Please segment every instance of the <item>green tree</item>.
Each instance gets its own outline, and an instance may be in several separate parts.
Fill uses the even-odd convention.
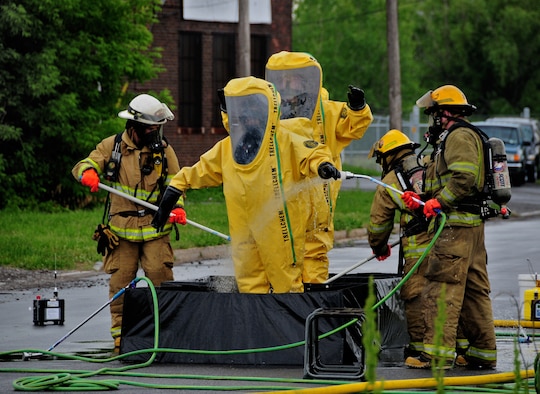
[[[469,101],[477,105],[480,114],[519,113],[526,105],[539,115],[538,107],[540,75],[539,71],[540,59],[537,55],[540,49],[540,37],[538,33],[540,25],[540,11],[535,0],[424,0],[418,4],[415,39],[417,58],[425,72],[420,75],[421,84],[432,89],[447,83],[455,84],[464,90]]]
[[[156,76],[161,69],[155,62],[160,56],[159,49],[151,49],[152,35],[148,28],[154,21],[159,5],[157,0],[6,0],[0,6],[0,182],[3,190],[0,194],[0,209],[8,204],[23,206],[45,201],[54,200],[66,205],[73,204],[84,193],[71,178],[70,171],[74,164],[88,153],[100,139],[115,132],[122,127],[113,116],[128,98],[122,97],[122,87],[131,81],[144,81]]]
[[[403,110],[406,116],[417,99],[428,90],[446,84],[455,84],[466,93],[468,100],[479,108],[479,116],[520,113],[524,107],[530,107],[533,117],[540,117],[540,110],[537,104],[540,100],[540,59],[537,55],[540,49],[540,11],[535,0],[401,0],[398,6]],[[388,112],[388,77],[386,37],[386,0],[359,1],[355,0],[294,0],[293,50],[311,52],[323,66],[326,85],[333,99],[345,100],[347,83],[353,82],[365,89],[367,99],[374,113],[383,114]]]
[[[293,24],[293,50],[309,52],[321,63],[324,75],[324,85],[329,90],[331,98],[343,101],[347,99],[347,86],[351,83],[361,87],[365,90],[367,100],[373,111],[378,114],[388,114],[389,91],[387,49],[386,0],[372,0],[368,1],[346,0],[329,1],[321,0],[296,0]],[[405,113],[409,113],[418,92],[418,79],[411,78],[416,66],[412,36],[414,26],[410,15],[415,11],[410,1],[399,3],[400,56],[401,60],[403,107]]]

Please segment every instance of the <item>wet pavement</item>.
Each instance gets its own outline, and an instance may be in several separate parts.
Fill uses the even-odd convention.
[[[115,376],[101,375],[93,380],[108,379],[120,379],[128,381],[145,381],[160,385],[169,384],[180,390],[190,392],[186,386],[197,386],[197,392],[214,392],[224,386],[242,386],[241,391],[271,391],[272,387],[281,386],[304,388],[313,387],[322,383],[302,380],[304,374],[302,366],[282,368],[274,366],[261,367],[230,365],[172,365],[156,364],[144,367],[110,359],[103,363],[99,359],[109,357],[113,346],[109,333],[109,316],[107,304],[107,275],[98,274],[80,281],[79,288],[59,288],[59,298],[65,300],[65,325],[48,324],[36,327],[33,323],[32,303],[38,294],[47,299],[52,296],[53,288],[45,289],[7,292],[0,294],[0,308],[2,315],[0,322],[0,352],[13,352],[11,357],[5,356],[0,363],[0,392],[14,392],[12,383],[17,378],[33,376],[39,373],[67,370],[97,370],[103,368],[111,369],[106,373],[115,374],[119,370],[132,369],[129,373],[165,374],[160,379],[135,376]],[[486,241],[489,257],[488,265],[492,289],[493,308],[495,319],[509,321],[517,320],[520,316],[519,306],[520,292],[518,281],[519,274],[540,272],[539,218],[532,217],[509,221],[496,220],[488,222],[486,228]],[[174,269],[176,280],[189,281],[212,276],[232,276],[232,264],[229,258],[223,258],[176,265]],[[356,240],[353,246],[333,249],[330,255],[331,273],[340,273],[372,254],[365,240]],[[518,329],[498,327],[498,368],[494,371],[482,371],[482,375],[514,371],[516,362],[514,335]],[[387,380],[427,378],[431,376],[431,371],[407,369],[399,365],[378,365],[377,378]],[[385,262],[371,260],[350,273],[372,272],[393,273],[397,271],[396,252]],[[521,370],[531,369],[539,344],[533,343],[518,343]],[[89,357],[94,361],[66,360],[61,357],[42,359],[32,356],[31,351],[39,352],[51,348],[56,353]],[[146,391],[149,387],[138,387],[123,382],[120,389],[128,394]],[[477,373],[456,368],[445,372],[446,376],[473,375]],[[239,376],[259,377],[273,379],[265,382],[246,380],[229,380]],[[534,338],[535,330],[525,328],[525,334]],[[525,234],[531,234],[538,241],[533,243]],[[214,386],[202,390],[198,386]],[[25,350],[27,360],[22,362]],[[255,386],[251,390],[246,386]]]

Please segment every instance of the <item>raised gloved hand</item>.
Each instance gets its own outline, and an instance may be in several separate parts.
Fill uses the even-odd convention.
[[[85,171],[84,171],[81,177],[81,184],[85,186],[90,187],[90,191],[94,193],[98,191],[99,189],[99,184],[100,180],[98,175],[95,169],[89,169]]]
[[[375,251],[373,252],[376,256],[376,258],[378,261],[382,261],[386,259],[391,256],[391,245],[388,244],[386,247],[386,250],[381,253],[382,252],[376,253]]]
[[[424,206],[423,212],[426,217],[428,219],[435,216],[440,212],[442,208],[441,205],[437,199],[434,198],[427,201],[426,202]]]
[[[171,223],[177,223],[182,225],[186,225],[187,223],[187,219],[185,210],[181,207],[176,207],[178,208],[174,208],[171,212],[172,215],[168,218]]]
[[[117,236],[110,229],[110,225],[99,224],[96,229],[94,233],[92,238],[97,241],[97,252],[104,256],[106,253],[110,252],[118,246],[119,240]]]
[[[401,196],[401,198],[405,203],[407,207],[409,210],[413,211],[420,207],[420,202],[421,200],[420,196],[416,193],[412,191],[405,191]]]
[[[366,104],[364,91],[361,89],[350,84],[348,87],[349,90],[348,95],[348,104],[349,108],[355,111],[360,110],[364,108]]]
[[[318,173],[321,178],[326,179],[334,178],[335,180],[340,179],[341,175],[340,171],[332,164],[329,162],[324,162],[319,165],[318,169]]]
[[[151,225],[161,232],[169,219],[171,211],[176,204],[182,193],[181,191],[171,186],[168,186],[165,191],[162,199],[158,209],[154,216]]]
[[[218,97],[220,102],[220,110],[225,113],[227,113],[226,102],[223,88],[221,88],[217,90]]]

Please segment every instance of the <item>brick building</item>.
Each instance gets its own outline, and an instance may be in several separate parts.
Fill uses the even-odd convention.
[[[132,84],[129,89],[136,93],[169,89],[177,107],[174,111],[176,120],[166,123],[165,134],[177,153],[181,166],[188,166],[198,161],[199,156],[228,134],[222,126],[216,89],[224,87],[230,79],[237,77],[237,41],[238,22],[213,22],[184,19],[186,12],[185,4],[194,2],[179,0],[165,0],[162,10],[158,15],[159,22],[151,27],[154,38],[154,46],[163,48],[161,62],[167,70],[157,78],[143,84]],[[251,47],[251,74],[257,77],[264,77],[264,68],[269,55],[282,50],[291,50],[292,36],[292,0],[266,0],[270,3],[271,23],[250,23]]]

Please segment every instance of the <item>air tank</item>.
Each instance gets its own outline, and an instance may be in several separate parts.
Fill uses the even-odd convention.
[[[492,197],[492,201],[501,206],[501,214],[504,208],[506,212],[506,204],[511,200],[511,188],[509,172],[508,173],[507,159],[504,142],[500,139],[491,136],[488,141],[490,145],[492,153],[491,161],[492,161]]]

